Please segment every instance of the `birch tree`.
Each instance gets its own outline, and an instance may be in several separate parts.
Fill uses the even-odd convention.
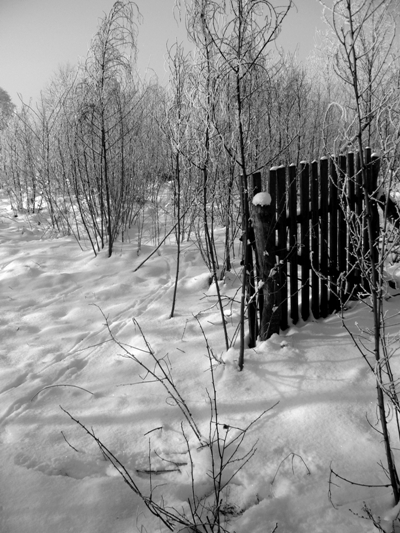
[[[82,157],[87,157],[95,167],[96,183],[99,195],[101,219],[104,223],[108,244],[108,253],[111,257],[114,242],[121,228],[122,213],[127,201],[127,182],[130,178],[127,165],[128,143],[131,131],[128,118],[135,112],[136,99],[131,97],[134,90],[132,68],[137,49],[137,29],[135,21],[139,13],[135,3],[118,0],[114,5],[109,15],[105,16],[92,42],[90,50],[84,66],[83,75],[76,94],[78,100],[77,119],[78,130],[82,144]]]
[[[252,172],[252,154],[254,150],[251,127],[256,118],[252,113],[252,97],[256,92],[257,74],[269,66],[266,61],[270,47],[277,37],[283,22],[293,3],[289,0],[284,7],[276,7],[267,0],[252,1],[248,0],[194,0],[186,2],[188,32],[208,66],[206,84],[210,120],[216,107],[210,95],[218,93],[216,87],[231,86],[234,105],[235,121],[233,136],[228,140],[224,138],[224,147],[235,164],[238,178],[241,176],[241,189],[247,198],[249,176]],[[244,207],[243,220],[243,271],[241,305],[240,347],[239,368],[243,368],[245,341],[244,321],[245,323],[247,273],[251,267],[246,264],[246,251],[249,234],[248,222],[249,218],[248,203],[247,199],[242,203]],[[209,137],[206,137],[205,150],[209,148]],[[224,132],[218,131],[222,138]],[[213,126],[218,126],[214,120]]]
[[[386,335],[385,296],[383,273],[387,249],[386,225],[380,234],[374,208],[377,191],[371,190],[369,183],[370,164],[364,157],[364,149],[374,139],[388,139],[384,126],[387,117],[397,118],[389,126],[397,132],[397,138],[390,143],[382,143],[381,164],[383,175],[391,177],[394,170],[393,163],[398,157],[399,143],[398,138],[399,124],[398,115],[393,114],[399,96],[394,87],[387,83],[395,64],[393,54],[395,26],[391,10],[395,4],[389,0],[334,0],[329,19],[338,43],[335,59],[335,72],[349,92],[348,120],[346,129],[343,133],[348,147],[357,149],[359,161],[357,172],[365,200],[365,211],[354,218],[355,251],[364,279],[364,290],[369,299],[373,318],[373,345],[370,349],[355,334],[353,337],[361,353],[375,375],[378,409],[387,462],[387,470],[393,492],[395,505],[400,501],[400,485],[394,457],[394,446],[390,435],[386,406],[388,400],[396,411],[398,439],[399,439],[399,402],[395,379],[391,365],[390,338]],[[367,235],[368,249],[358,244],[365,241],[361,235],[365,230]],[[389,190],[382,200],[383,210],[387,210]],[[388,184],[384,182],[380,185],[385,188]]]

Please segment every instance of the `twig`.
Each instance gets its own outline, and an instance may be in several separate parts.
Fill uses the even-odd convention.
[[[65,435],[62,430],[61,433],[65,441],[74,451],[78,453],[83,453],[81,452],[73,446],[70,444]]]
[[[155,428],[151,430],[150,430],[144,434],[144,436],[148,435],[150,433],[158,430],[162,430],[163,428],[163,426],[162,426]]]
[[[276,472],[271,482],[271,485],[274,484],[276,478],[279,471],[279,470],[284,462],[290,457],[292,458],[292,471],[294,475],[294,458],[297,457],[301,460],[305,467],[307,471],[307,475],[311,475],[311,472],[303,459],[299,454],[291,452],[291,453],[284,458],[280,463]]]
[[[112,341],[112,339],[105,339],[107,340],[89,346],[68,352],[70,354],[75,354],[86,350],[100,346],[101,346],[106,343]],[[91,305],[96,305],[94,304],[88,304]]]
[[[168,473],[179,472],[179,473],[182,471],[178,468],[174,468],[176,469],[165,469],[161,470],[147,469],[143,470],[139,469],[136,469],[136,472],[140,474],[148,474],[151,479],[151,475],[160,475]]]
[[[39,394],[45,390],[50,388],[61,387],[71,387],[79,389],[84,391],[92,395],[95,395],[92,392],[82,387],[76,385],[68,384],[58,384],[54,385],[49,385],[44,387],[35,394],[31,399],[32,402]]]
[[[150,497],[146,496],[142,493],[132,477],[123,464],[118,459],[103,443],[95,434],[93,430],[89,430],[86,426],[73,416],[60,405],[60,409],[66,414],[87,433],[90,437],[94,439],[105,457],[110,461],[113,466],[119,473],[125,482],[135,494],[139,496],[151,513],[161,520],[170,531],[174,531],[176,523],[189,528],[192,524],[188,520],[174,509],[170,511],[166,508],[159,505]]]
[[[352,485],[364,487],[373,488],[384,488],[391,487],[391,484],[366,484],[355,482],[341,476],[335,472],[331,469],[332,474],[336,476],[338,478]]]
[[[102,310],[97,304],[93,304],[98,308],[104,319],[106,327],[111,339],[125,352],[126,356],[134,361],[138,364],[145,370],[146,374],[151,376],[163,386],[178,407],[191,428],[194,434],[201,444],[202,440],[202,435],[192,414],[186,402],[180,393],[173,381],[170,370],[170,365],[166,358],[168,354],[162,358],[157,358],[138,321],[132,317],[132,322],[138,329],[146,346],[147,350],[137,349],[151,356],[155,367],[151,369],[130,351],[128,349],[126,344],[119,341],[114,335],[111,329],[108,319]],[[161,372],[158,375],[157,371]]]
[[[337,508],[333,502],[332,492],[331,489],[332,485],[339,487],[337,484],[333,483],[332,479],[332,475],[333,471],[330,465],[330,471],[328,483],[328,498],[331,504],[334,509],[338,509]]]
[[[127,383],[119,384],[116,385],[117,387],[130,386],[141,384],[155,383],[160,381],[158,380],[160,379],[148,380],[143,379],[142,381],[138,382]]]
[[[188,464],[187,462],[177,462],[169,460],[165,458],[164,458],[155,451],[154,450],[155,455],[163,461],[168,463],[172,464],[177,467],[182,466],[184,466]],[[179,468],[178,471],[180,471]]]

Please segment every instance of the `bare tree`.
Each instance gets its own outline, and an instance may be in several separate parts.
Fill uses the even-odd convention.
[[[136,39],[137,29],[134,20],[139,13],[135,3],[117,0],[108,16],[104,17],[94,38],[84,68],[84,72],[76,93],[78,104],[77,117],[78,129],[84,152],[96,169],[101,216],[104,221],[108,242],[108,253],[111,257],[114,242],[121,227],[122,214],[126,199],[128,175],[126,161],[127,146],[131,129],[127,124],[127,118],[134,112],[137,102],[135,98],[130,98],[133,85],[132,66],[136,53]]]
[[[373,349],[367,350],[361,341],[356,343],[376,377],[377,400],[390,480],[396,505],[400,499],[400,486],[389,432],[385,402],[385,393],[398,412],[399,404],[393,373],[390,362],[390,351],[385,333],[384,288],[383,271],[387,250],[387,237],[385,229],[381,234],[381,243],[379,248],[379,230],[374,204],[377,191],[371,189],[369,178],[371,171],[371,166],[364,156],[364,149],[375,137],[374,130],[378,129],[378,136],[387,138],[384,130],[379,131],[382,124],[378,118],[390,114],[392,95],[392,90],[388,88],[386,82],[393,64],[391,55],[393,51],[394,25],[390,10],[394,3],[389,0],[335,0],[331,9],[332,19],[331,24],[339,44],[335,57],[335,67],[336,73],[350,92],[349,107],[348,112],[350,117],[345,134],[348,146],[355,146],[358,150],[359,161],[356,178],[361,186],[365,200],[365,211],[355,218],[353,234],[357,246],[352,247],[356,250],[358,263],[364,275],[364,287],[370,299],[370,304],[373,316]],[[399,143],[397,139],[389,150],[382,151],[381,158],[384,170],[392,167],[394,154],[393,149],[398,150]],[[383,195],[382,207],[387,210],[388,198]],[[359,245],[360,242],[368,242],[368,248]],[[369,361],[368,355],[373,355],[375,363]],[[388,387],[383,385],[387,379],[389,383]],[[365,230],[367,238],[361,236]]]
[[[189,35],[202,53],[209,68],[206,87],[211,120],[214,105],[210,97],[212,86],[215,95],[215,86],[221,87],[229,84],[232,88],[232,95],[234,103],[235,126],[230,139],[225,139],[224,146],[234,162],[242,181],[241,188],[245,196],[248,192],[248,178],[252,171],[251,164],[251,155],[254,151],[250,125],[255,122],[252,113],[252,96],[257,94],[255,85],[258,73],[267,67],[266,60],[270,46],[278,36],[282,24],[292,4],[289,0],[284,7],[278,8],[267,0],[252,1],[242,0],[219,1],[213,0],[195,0],[186,4],[188,15],[188,29]],[[241,307],[240,349],[239,368],[243,368],[245,341],[245,332],[244,328],[247,275],[250,266],[246,264],[246,252],[249,233],[248,221],[249,217],[248,202],[244,200],[243,227],[243,273]],[[210,140],[206,138],[206,151]]]
[[[190,130],[191,114],[193,109],[188,95],[189,91],[188,85],[190,76],[190,66],[189,59],[184,53],[183,46],[175,44],[169,51],[170,86],[171,92],[171,100],[166,111],[166,119],[162,127],[170,145],[171,153],[171,176],[173,180],[173,187],[175,218],[177,222],[176,228],[177,260],[174,290],[170,318],[174,317],[179,276],[181,247],[181,242],[183,234],[184,222],[181,217],[183,200],[183,182],[187,160],[183,155],[187,153],[188,134]]]
[[[9,121],[13,114],[15,110],[15,105],[12,101],[10,96],[9,96],[8,92],[1,88],[0,89],[0,131],[6,128]]]

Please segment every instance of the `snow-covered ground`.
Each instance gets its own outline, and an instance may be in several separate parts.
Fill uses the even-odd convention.
[[[358,533],[375,531],[371,521],[362,518],[364,501],[382,519],[392,506],[391,488],[369,488],[349,484],[334,476],[329,487],[330,469],[358,484],[389,484],[381,463],[386,464],[381,436],[374,428],[376,421],[375,386],[373,376],[336,316],[296,326],[246,352],[244,372],[237,372],[238,342],[226,353],[214,286],[209,287],[209,276],[194,243],[184,243],[175,317],[170,318],[176,263],[176,246],[169,241],[135,273],[134,269],[154,250],[152,243],[143,245],[139,256],[136,243],[117,244],[114,255],[108,259],[105,250],[96,258],[90,250],[82,251],[73,238],[41,239],[40,227],[22,217],[15,218],[3,199],[0,216],[0,533],[106,533],[161,532],[167,529],[152,515],[106,459],[94,440],[59,407],[61,407],[94,433],[123,465],[143,492],[148,494],[151,481],[154,500],[184,512],[192,489],[192,474],[197,498],[207,497],[212,491],[209,448],[200,445],[186,424],[182,434],[182,415],[165,390],[116,344],[111,341],[103,312],[117,341],[130,345],[127,350],[153,369],[152,357],[140,350],[146,348],[135,318],[157,357],[164,357],[176,386],[191,411],[205,442],[209,435],[211,376],[207,347],[200,324],[216,357],[222,361],[214,366],[221,429],[233,437],[265,411],[264,416],[249,429],[240,451],[244,455],[255,443],[256,453],[234,478],[225,493],[224,508],[227,530],[238,533],[268,533],[275,530],[284,533]],[[371,325],[371,314],[363,304],[354,302],[346,314],[348,326]],[[233,338],[238,322],[238,305],[226,306],[229,339]],[[241,281],[232,272],[221,286],[223,294],[234,298]],[[393,297],[386,303],[391,314],[397,313],[399,297]],[[392,363],[400,371],[397,354]]]

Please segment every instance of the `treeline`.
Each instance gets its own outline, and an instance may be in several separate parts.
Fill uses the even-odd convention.
[[[75,68],[61,69],[42,93],[40,101],[34,105],[22,104],[0,134],[0,184],[7,192],[15,212],[33,212],[45,205],[56,233],[74,233],[76,237],[89,239],[95,253],[106,247],[110,256],[116,240],[125,238],[128,229],[140,220],[145,205],[152,203],[154,215],[154,239],[162,239],[160,193],[169,184],[178,242],[194,233],[211,272],[230,267],[230,245],[237,235],[241,188],[247,189],[249,176],[259,170],[265,176],[271,166],[294,163],[354,149],[358,124],[357,105],[362,107],[364,144],[390,154],[388,165],[396,163],[399,120],[399,69],[387,20],[383,20],[377,35],[361,42],[367,52],[358,74],[365,87],[356,106],[336,47],[327,33],[306,63],[301,64],[295,56],[279,53],[275,41],[292,5],[289,0],[284,7],[275,8],[266,0],[251,2],[244,0],[187,0],[181,8],[185,14],[188,36],[194,48],[189,54],[178,44],[168,49],[169,85],[165,89],[155,81],[140,81],[135,68],[138,11],[134,3],[119,0],[100,24],[85,61]],[[225,256],[221,264],[215,252],[213,229],[216,222],[226,227]]]

